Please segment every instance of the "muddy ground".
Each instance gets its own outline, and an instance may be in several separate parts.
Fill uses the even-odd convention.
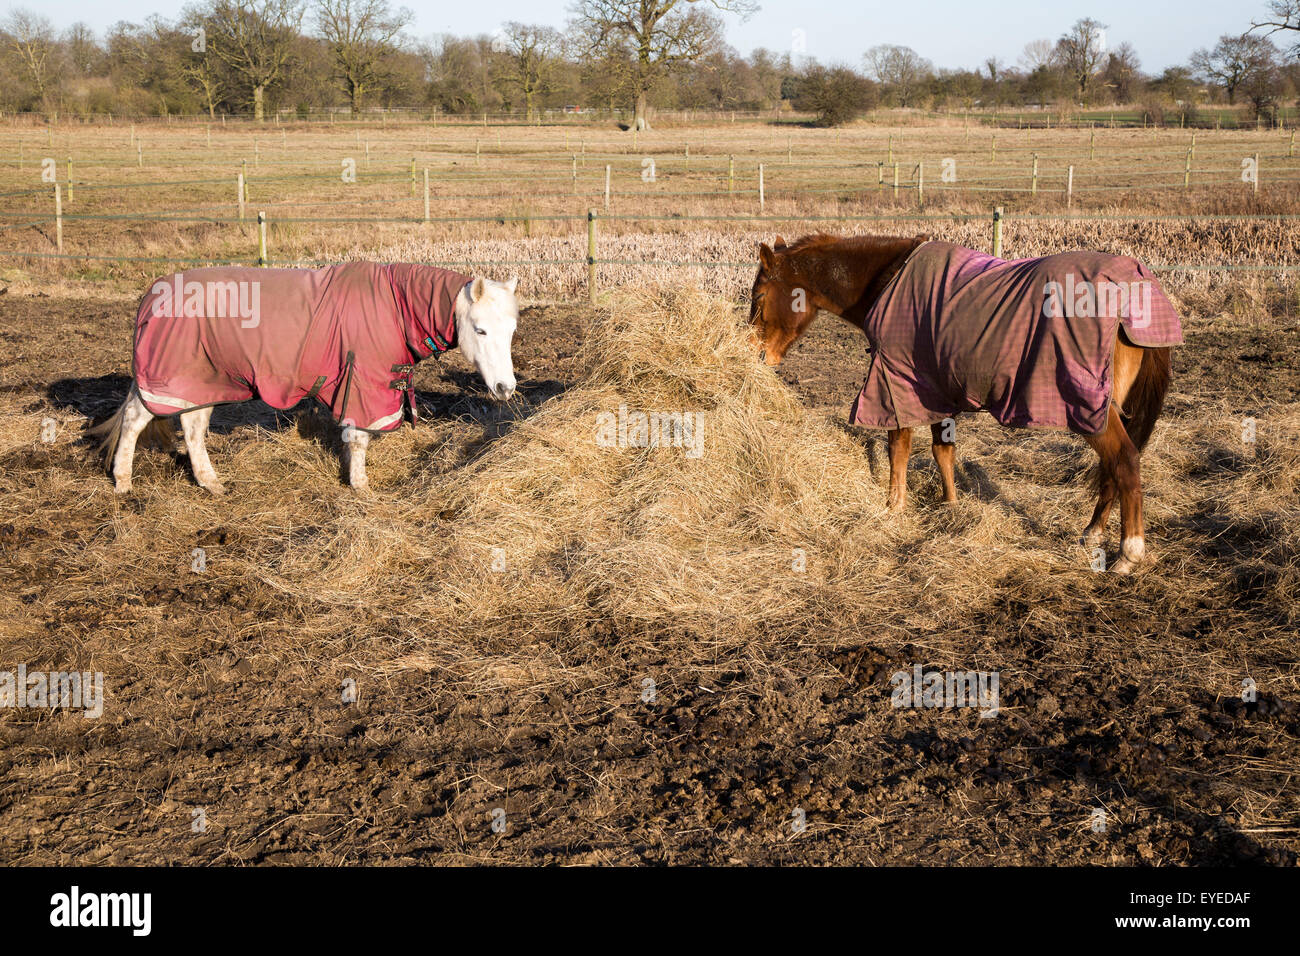
[[[0,711],[0,861],[12,864],[547,863],[1296,864],[1300,833],[1296,607],[1286,600],[1298,560],[1280,526],[1258,518],[1234,526],[1196,505],[1149,528],[1154,550],[1180,556],[1135,578],[1055,578],[1008,566],[994,599],[941,634],[882,634],[858,627],[804,634],[758,633],[738,650],[610,619],[560,634],[522,627],[535,657],[586,668],[586,680],[550,680],[525,672],[472,681],[454,668],[385,667],[385,625],[358,608],[356,633],[327,640],[301,633],[302,608],[258,579],[188,573],[188,544],[248,556],[296,516],[277,512],[234,525],[187,477],[184,459],[141,453],[133,495],[118,499],[74,434],[81,421],[106,415],[125,394],[131,303],[127,297],[0,295],[0,402],[8,419],[0,452],[0,669],[94,669],[106,674],[105,715],[11,709]],[[1240,327],[1208,320],[1190,323],[1167,410],[1172,420],[1194,418],[1210,407],[1250,415],[1300,402],[1300,336],[1285,320]],[[1003,677],[1000,715],[984,720],[971,710],[893,710],[890,674],[938,659],[939,637],[995,650]],[[843,419],[864,369],[861,333],[823,318],[781,373],[809,404]],[[550,305],[525,313],[516,350],[522,390],[540,400],[574,381],[574,343],[592,312]],[[147,520],[164,529],[170,509],[208,509],[205,531],[187,541],[144,542],[131,569],[89,567],[91,546]],[[219,471],[241,445],[293,433],[292,417],[263,411],[221,412],[211,447]],[[416,377],[425,411],[434,421],[474,411],[473,381],[454,363],[424,366]],[[1206,494],[1235,470],[1272,466],[1226,454],[1203,465]],[[352,493],[317,474],[300,479],[313,508]],[[483,662],[499,644],[449,634],[450,651]],[[231,497],[257,498],[258,481],[225,468]],[[59,421],[59,438],[43,444],[36,431],[45,416]],[[339,677],[357,674],[359,700],[343,702]],[[1273,511],[1277,523],[1296,513],[1292,487]],[[1257,701],[1241,701],[1241,677],[1259,680]],[[963,490],[977,494],[974,467],[963,470]],[[643,700],[645,675],[656,677],[655,699]],[[916,468],[924,469],[925,442],[918,433]],[[944,511],[921,500],[938,527]]]

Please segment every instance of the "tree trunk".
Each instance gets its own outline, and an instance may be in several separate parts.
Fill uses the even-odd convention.
[[[649,130],[650,126],[647,114],[647,92],[643,89],[637,91],[635,99],[635,110],[633,128],[639,131]]]
[[[253,88],[254,104],[254,117],[255,121],[260,122],[264,121],[264,92],[265,86],[256,84]]]

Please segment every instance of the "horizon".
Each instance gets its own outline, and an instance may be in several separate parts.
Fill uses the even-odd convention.
[[[922,21],[911,7],[893,7],[871,12],[846,0],[802,0],[798,3],[768,1],[745,23],[733,14],[723,14],[726,43],[744,57],[761,48],[777,53],[798,52],[795,39],[802,30],[803,54],[824,64],[861,67],[863,54],[872,46],[888,44],[910,47],[938,69],[980,69],[989,56],[997,56],[1006,67],[1016,67],[1025,44],[1039,39],[1056,40],[1074,21],[1087,16],[1106,24],[1107,45],[1130,43],[1137,52],[1142,72],[1154,75],[1171,66],[1186,65],[1195,49],[1212,46],[1224,34],[1241,34],[1266,13],[1264,0],[1236,8],[1207,0],[1150,0],[1139,7],[1116,0],[1079,4],[1079,9],[1045,8],[1027,0],[1008,0],[1000,6],[996,20],[986,8],[967,3],[940,0]],[[451,5],[436,13],[427,8],[413,8],[415,19],[405,34],[415,41],[446,34],[464,37],[491,33],[510,20],[562,28],[571,16],[572,0],[487,0],[470,8]],[[188,3],[184,0],[126,0],[111,7],[85,0],[64,0],[52,11],[31,3],[4,3],[3,16],[23,7],[48,18],[59,32],[76,22],[87,23],[101,42],[109,28],[122,21],[141,23],[152,14],[174,21]],[[1142,32],[1152,21],[1161,25],[1159,30]],[[944,24],[941,32],[930,27],[937,20]]]

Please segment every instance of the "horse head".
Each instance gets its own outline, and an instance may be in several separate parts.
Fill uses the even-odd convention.
[[[512,341],[518,322],[518,303],[516,298],[517,278],[502,282],[475,276],[456,301],[457,343],[464,356],[476,367],[492,397],[503,401],[510,398],[516,387],[511,352]]]

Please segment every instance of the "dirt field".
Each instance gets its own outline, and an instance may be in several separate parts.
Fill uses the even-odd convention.
[[[595,606],[556,617],[521,613],[450,623],[463,583],[429,567],[350,598],[351,571],[422,534],[451,534],[456,515],[411,514],[402,501],[418,488],[423,500],[517,427],[503,410],[484,406],[476,383],[455,358],[416,373],[426,422],[372,445],[369,501],[342,487],[330,441],[263,407],[219,411],[209,449],[230,493],[215,500],[194,485],[183,458],[140,452],[133,493],[121,498],[78,439],[80,426],[115,409],[127,389],[132,294],[74,282],[37,294],[29,283],[0,297],[0,668],[102,671],[107,695],[103,717],[34,710],[0,710],[0,861],[11,863],[702,863],[1295,864],[1300,845],[1298,676],[1300,343],[1292,314],[1189,316],[1166,413],[1144,461],[1151,567],[1130,579],[1093,572],[1075,538],[1090,512],[1087,446],[1068,436],[1004,431],[984,420],[960,421],[958,506],[936,504],[937,478],[918,435],[910,512],[875,530],[888,545],[863,555],[856,582],[878,609],[791,624],[779,614],[612,615]],[[586,307],[544,306],[525,311],[515,353],[526,413],[582,381],[576,348],[602,314]],[[864,370],[861,333],[825,317],[780,371],[803,403],[841,423]],[[890,674],[915,667],[1000,672],[1001,713],[892,708]],[[865,481],[884,499],[878,435],[855,433]],[[1258,683],[1257,702],[1241,701],[1243,678]],[[1243,418],[1256,419],[1257,441],[1242,442]],[[45,418],[58,422],[54,442],[40,440]],[[193,549],[204,548],[206,569],[192,571]]]

